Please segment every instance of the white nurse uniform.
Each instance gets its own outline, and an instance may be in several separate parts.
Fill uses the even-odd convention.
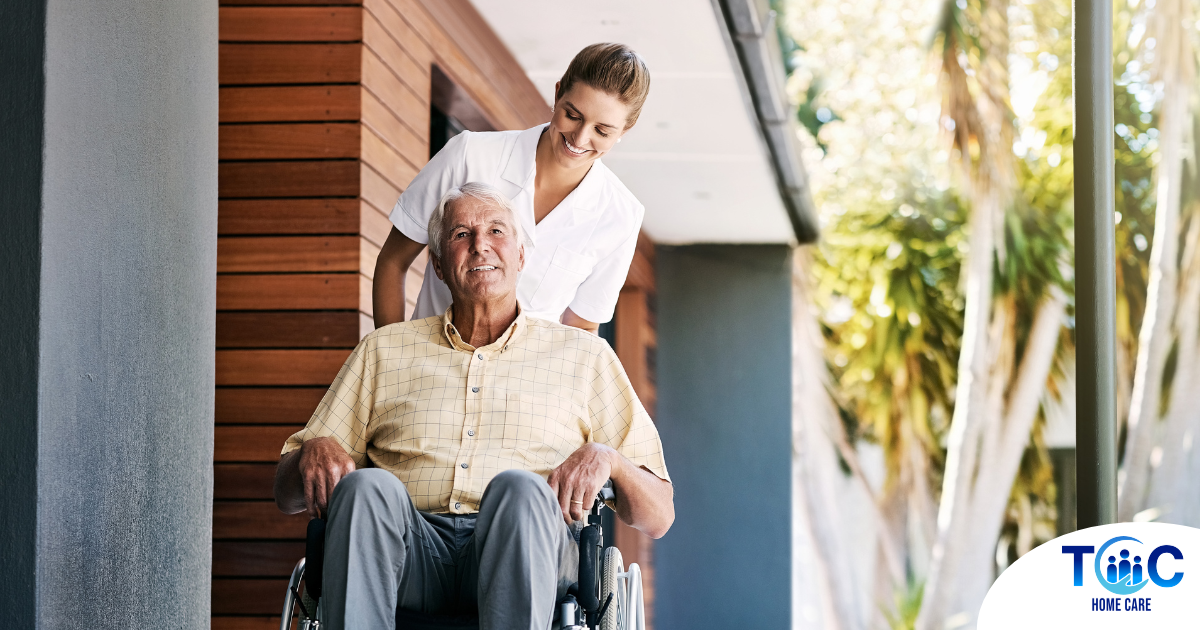
[[[444,192],[468,182],[486,183],[498,189],[512,201],[530,243],[526,249],[526,264],[518,284],[518,299],[527,316],[557,321],[568,307],[582,319],[599,323],[610,321],[630,266],[645,209],[600,159],[594,161],[587,175],[574,190],[536,226],[534,217],[535,152],[544,124],[524,131],[464,132],[453,138],[418,174],[398,200],[389,218],[399,231],[417,243],[428,244],[428,221]],[[452,302],[448,287],[437,278],[430,261],[412,319],[442,315]]]

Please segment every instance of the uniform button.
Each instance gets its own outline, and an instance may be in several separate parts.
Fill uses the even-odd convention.
[[[468,436],[474,436],[475,432],[472,430],[468,430]]]
[[[483,360],[484,358],[482,354],[480,353],[478,354],[477,355],[478,359]]]
[[[478,393],[479,391],[479,387],[472,387],[472,393]]]
[[[464,462],[460,464],[461,468],[466,469],[468,468],[468,464]]]
[[[456,510],[461,508],[461,503],[456,502],[454,506]]]

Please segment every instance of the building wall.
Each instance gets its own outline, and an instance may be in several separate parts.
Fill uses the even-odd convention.
[[[658,423],[675,489],[676,522],[665,537],[655,542],[655,620],[658,629],[786,628],[791,624],[791,308],[790,250],[784,246],[699,246],[657,248]]]
[[[19,46],[45,45],[34,73],[4,77],[6,99],[44,98],[39,112],[26,100],[17,111],[28,118],[10,127],[8,107],[3,127],[25,141],[18,148],[5,139],[3,188],[16,188],[23,196],[7,208],[19,242],[6,242],[5,271],[19,294],[2,309],[6,331],[11,319],[30,320],[12,330],[21,336],[14,362],[6,335],[4,383],[15,384],[12,369],[25,370],[13,410],[5,401],[5,425],[24,450],[13,473],[25,490],[36,482],[35,512],[29,511],[28,494],[10,495],[5,481],[6,547],[17,542],[23,549],[12,575],[5,557],[4,625],[23,628],[144,627],[201,628],[206,626],[210,551],[214,290],[216,224],[217,8],[184,1],[109,0],[83,4],[43,3],[40,21],[28,13],[16,22]],[[15,266],[8,266],[9,244],[23,251]],[[35,58],[28,49],[19,57],[4,56],[4,63]],[[31,125],[41,128],[39,142],[30,142]],[[3,22],[8,26],[13,8],[6,5]],[[9,580],[22,580],[17,598]]]

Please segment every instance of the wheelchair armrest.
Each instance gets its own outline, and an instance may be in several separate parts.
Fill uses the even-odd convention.
[[[307,532],[305,558],[306,564],[305,575],[306,591],[313,600],[318,600],[321,595],[325,538],[325,520],[317,518],[309,521]]]

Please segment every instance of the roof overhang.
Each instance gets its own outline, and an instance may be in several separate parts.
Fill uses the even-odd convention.
[[[626,43],[643,55],[652,72],[652,90],[637,125],[604,160],[646,207],[644,231],[658,243],[794,243],[815,240],[816,222],[796,144],[794,120],[783,89],[782,58],[764,7],[755,0],[615,0],[603,3],[565,3],[548,0],[471,0],[549,103],[555,86],[573,55],[587,44],[605,41]]]

